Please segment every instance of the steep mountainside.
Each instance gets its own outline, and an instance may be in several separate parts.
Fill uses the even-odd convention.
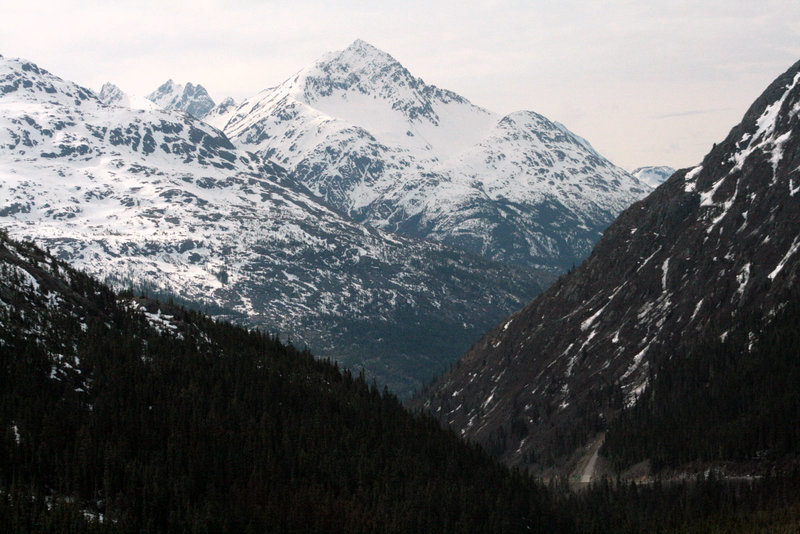
[[[745,310],[723,341],[719,338],[703,339],[688,351],[676,351],[671,357],[656,364],[648,385],[634,406],[622,412],[606,432],[601,454],[620,470],[649,460],[651,469],[658,473],[668,470],[688,469],[697,464],[704,468],[711,464],[721,465],[729,472],[764,475],[772,471],[788,471],[793,466],[800,466],[800,375],[800,288],[794,286],[786,306],[767,320],[749,316]]]
[[[523,111],[502,117],[474,105],[455,93],[425,84],[387,54],[360,40],[339,53],[332,53],[275,88],[267,89],[240,105],[223,129],[233,143],[281,163],[315,194],[352,217],[373,226],[461,247],[504,262],[563,270],[586,256],[604,229],[619,212],[651,189],[599,155],[587,142],[539,114]]]
[[[467,437],[483,443],[508,463],[540,467],[562,460],[591,437],[622,404],[632,405],[647,384],[651,373],[663,359],[692,345],[700,338],[725,338],[742,315],[772,317],[786,302],[800,272],[800,62],[776,80],[748,110],[742,122],[694,168],[677,172],[651,195],[624,211],[606,232],[590,256],[577,270],[563,277],[527,307],[506,320],[472,348],[449,373],[437,380],[417,401]]]
[[[658,186],[669,178],[676,170],[667,166],[646,166],[644,167],[640,167],[631,172],[631,174],[644,183],[654,188]]]
[[[145,97],[165,110],[182,111],[188,113],[196,118],[202,118],[214,108],[215,104],[203,86],[190,83],[185,85],[177,84],[170,79]]]
[[[91,91],[56,77],[29,62],[0,58],[0,220],[13,236],[33,239],[82,269],[126,287],[129,283],[168,291],[188,301],[201,303],[217,315],[278,332],[348,365],[364,365],[370,374],[403,395],[440,371],[493,323],[537,294],[542,275],[529,270],[513,269],[436,244],[400,238],[356,224],[321,204],[276,166],[235,148],[221,132],[181,112],[135,110],[102,104]]]
[[[426,417],[411,416],[394,397],[355,377],[269,336],[236,327],[179,308],[129,294],[115,295],[109,288],[29,244],[11,241],[0,231],[0,515],[4,532],[477,532],[563,532],[567,524],[558,525],[548,494],[531,480],[509,472],[476,447],[470,447]]]

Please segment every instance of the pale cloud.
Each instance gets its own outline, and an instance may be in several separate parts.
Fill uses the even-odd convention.
[[[231,95],[241,99],[278,83],[328,51],[340,49],[360,37],[389,52],[426,82],[457,91],[477,104],[502,113],[528,108],[566,124],[614,161],[628,168],[647,164],[692,165],[737,122],[765,86],[800,57],[800,3],[795,0],[739,1],[538,1],[364,1],[335,3],[309,0],[285,1],[95,1],[23,2],[0,0],[0,11],[5,21],[0,37],[0,54],[25,57],[57,74],[96,89],[109,80],[134,93],[145,94],[168,78],[204,84],[216,99]]]

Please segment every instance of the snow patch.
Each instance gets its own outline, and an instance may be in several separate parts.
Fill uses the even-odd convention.
[[[787,253],[772,272],[768,276],[769,280],[774,280],[777,275],[778,275],[789,260],[791,256],[795,254],[800,246],[800,235],[794,239],[794,240]]]
[[[742,268],[736,277],[740,287],[737,288],[737,293],[740,299],[743,295],[750,278],[750,268],[751,264],[747,262]]]

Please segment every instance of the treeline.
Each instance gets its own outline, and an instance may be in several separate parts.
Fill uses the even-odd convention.
[[[618,470],[649,458],[655,471],[694,463],[729,461],[742,463],[774,465],[800,456],[800,299],[794,298],[770,322],[754,318],[746,319],[722,341],[718,338],[700,343],[690,351],[675,354],[658,365],[650,379],[650,384],[636,405],[626,410],[611,424],[601,453],[612,460]]]

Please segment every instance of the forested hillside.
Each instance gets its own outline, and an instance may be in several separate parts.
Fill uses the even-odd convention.
[[[650,460],[656,470],[679,467],[692,462],[733,462],[749,464],[749,470],[797,459],[800,454],[800,326],[800,300],[796,297],[771,321],[748,318],[722,340],[717,338],[700,343],[691,350],[680,352],[662,362],[652,373],[651,384],[636,404],[623,412],[609,429],[603,451],[620,469],[644,460]]]
[[[477,446],[468,444],[427,416],[408,413],[394,396],[370,385],[362,378],[262,333],[214,321],[198,313],[124,292],[120,295],[31,245],[12,241],[0,231],[0,524],[8,532],[509,532],[792,532],[800,523],[800,475],[787,471],[734,484],[714,474],[679,483],[630,486],[603,479],[577,495],[555,480],[547,486],[525,474],[499,465]],[[771,339],[795,343],[797,335],[778,328],[759,339],[757,350],[771,351]],[[650,438],[624,426],[632,445],[646,446]],[[776,324],[790,329],[798,314],[794,306]],[[774,382],[777,400],[782,382]],[[642,425],[659,423],[654,416]],[[794,380],[788,371],[780,380]],[[785,435],[796,436],[796,425]]]
[[[13,532],[78,532],[88,530],[130,532],[492,532],[560,530],[546,491],[527,477],[499,465],[477,447],[468,445],[427,417],[408,414],[393,395],[378,390],[366,381],[265,334],[213,321],[196,313],[127,294],[119,295],[30,245],[13,242],[3,235],[0,242],[0,521]]]

